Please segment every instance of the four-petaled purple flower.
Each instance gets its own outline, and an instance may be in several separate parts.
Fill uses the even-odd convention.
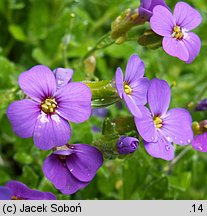
[[[140,17],[145,19],[145,20],[149,21],[151,17],[153,14],[153,10],[155,6],[160,5],[161,5],[169,9],[164,0],[140,0],[140,7],[138,8],[139,14]]]
[[[190,144],[193,138],[193,132],[191,126],[192,122],[191,116],[187,110],[180,108],[175,108],[168,111],[168,106],[169,108],[171,94],[169,84],[165,81],[154,78],[150,83],[148,91],[148,102],[150,110],[144,106],[139,108],[142,112],[142,118],[135,118],[135,122],[139,133],[142,137],[144,139],[145,147],[148,153],[154,157],[163,159],[167,160],[171,160],[174,156],[174,151],[172,143],[173,142],[177,144],[184,145]]]
[[[126,68],[126,74],[124,79],[123,77],[123,73],[120,67],[117,68],[115,78],[115,82],[117,91],[120,97],[120,98],[124,99],[125,103],[132,115],[138,117],[142,115],[142,114],[139,108],[140,105],[145,105],[147,102],[147,98],[146,98],[149,81],[148,79],[143,77],[145,69],[144,63],[140,59],[137,55],[133,54],[129,59]]]
[[[60,190],[64,194],[72,194],[76,192],[80,189],[86,187],[94,177],[97,171],[103,163],[103,158],[101,153],[95,147],[85,144],[77,144],[73,145],[69,145],[62,147],[62,150],[58,150],[54,152],[44,161],[43,168],[44,175],[53,183],[56,188]]]
[[[137,150],[138,146],[139,140],[133,137],[121,136],[119,140],[118,140],[116,145],[118,153],[121,154],[127,154],[132,153]]]
[[[0,200],[56,200],[56,196],[53,194],[49,192],[42,192],[37,190],[33,190],[29,188],[24,184],[20,182],[14,180],[7,182],[6,186],[0,186]]]
[[[47,67],[42,65],[38,65],[23,73],[19,77],[19,84],[21,88],[27,96],[29,98],[22,100],[13,102],[7,109],[7,115],[12,125],[14,132],[19,136],[23,138],[28,138],[33,136],[35,145],[40,149],[47,150],[57,146],[62,146],[69,141],[71,134],[71,129],[68,120],[72,122],[79,123],[83,122],[89,118],[91,113],[91,91],[85,84],[77,82],[65,82],[63,86],[62,83],[58,83],[59,77],[57,77],[57,70],[55,74]],[[55,78],[56,74],[57,80]],[[70,76],[68,80],[70,80]]]
[[[199,12],[186,3],[182,2],[178,2],[175,7],[173,15],[166,7],[160,6],[156,6],[153,10],[153,15],[150,20],[150,24],[153,31],[158,34],[164,37],[162,42],[163,48],[165,52],[172,56],[178,57],[180,59],[184,61],[188,64],[192,62],[199,53],[200,52],[201,42],[199,37],[194,33],[189,31],[197,27],[201,22],[202,18]]]

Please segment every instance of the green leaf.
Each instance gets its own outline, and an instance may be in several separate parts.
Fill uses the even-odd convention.
[[[20,163],[29,165],[30,164],[34,161],[33,160],[32,156],[25,152],[19,152],[15,154],[14,157],[15,160]]]
[[[138,39],[138,43],[141,45],[151,49],[156,49],[160,47],[161,47],[162,43],[162,37],[158,35],[151,30],[146,30],[143,35],[141,35]]]
[[[35,188],[37,185],[39,178],[38,176],[32,168],[28,166],[24,166],[23,169],[23,173],[20,179],[20,181],[21,181],[27,185],[28,187]]]
[[[35,48],[32,52],[32,56],[38,63],[46,65],[50,65],[51,64],[51,60],[49,59],[41,48]]]
[[[134,122],[134,118],[131,116],[124,116],[126,117],[111,118],[107,118],[104,120],[103,127],[103,134],[106,135],[117,133],[121,135],[126,134],[137,134],[137,130]]]
[[[9,26],[9,31],[14,38],[15,39],[22,42],[26,41],[27,38],[21,27],[22,26],[14,25],[15,24]]]
[[[168,177],[169,183],[169,185],[175,189],[177,189],[184,192],[185,191],[189,188],[191,184],[192,174],[189,172],[186,172],[178,174],[180,175],[179,178],[178,178],[174,176],[170,176]]]
[[[47,192],[51,192],[55,194],[56,192],[57,194],[57,190],[49,180],[44,177],[41,181],[38,188],[39,190]]]
[[[165,199],[165,195],[166,196],[169,189],[168,188],[168,181],[167,177],[163,176],[164,177],[160,177],[153,180],[149,182],[148,183],[145,190],[144,199],[151,199],[149,200],[156,199]]]
[[[107,80],[105,81],[95,81],[91,82],[87,81],[84,82],[90,89],[92,93],[92,107],[95,108],[99,108],[106,107],[116,102],[120,99],[118,95],[115,87],[114,87],[112,82]]]

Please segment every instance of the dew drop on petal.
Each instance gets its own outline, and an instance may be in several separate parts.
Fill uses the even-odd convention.
[[[166,145],[165,148],[168,152],[170,149],[170,145]]]
[[[184,141],[180,140],[180,144],[183,144],[183,142]]]
[[[172,142],[173,141],[172,138],[167,136],[166,138],[168,142]]]
[[[201,146],[198,146],[197,149],[201,151],[203,150]]]
[[[186,141],[189,143],[191,143],[191,140],[189,139]]]

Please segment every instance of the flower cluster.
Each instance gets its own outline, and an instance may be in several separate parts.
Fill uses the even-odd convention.
[[[186,145],[191,143],[193,138],[193,132],[191,127],[192,121],[190,114],[187,110],[180,108],[175,108],[168,111],[171,95],[169,86],[167,82],[156,78],[150,81],[142,77],[144,73],[144,66],[138,56],[132,55],[128,62],[126,72],[126,79],[124,79],[120,68],[117,69],[116,76],[116,87],[120,97],[124,99],[129,110],[134,117],[137,129],[144,142],[147,152],[154,157],[169,160],[173,159],[174,155],[174,149],[172,143],[173,142],[180,145]],[[144,106],[148,102],[150,109]]]
[[[25,99],[11,103],[7,110],[7,116],[16,135],[25,138],[33,137],[34,143],[39,149],[53,151],[45,160],[43,166],[43,174],[64,194],[72,194],[85,187],[90,183],[103,163],[102,153],[95,147],[88,144],[68,144],[72,134],[70,122],[81,123],[89,119],[92,112],[91,102],[92,98],[92,92],[86,84],[72,81],[73,69],[58,68],[53,71],[43,65],[37,65],[20,75],[18,80],[20,87],[25,94]],[[112,87],[117,98],[123,99],[129,111],[133,115],[138,134],[142,137],[146,151],[153,157],[171,161],[174,157],[174,143],[183,146],[192,143],[193,148],[203,152],[207,152],[207,124],[205,120],[199,124],[199,132],[193,135],[191,114],[184,108],[175,108],[169,109],[171,97],[171,90],[169,84],[164,80],[156,78],[150,80],[144,76],[145,70],[144,62],[134,53],[129,59],[125,71],[125,75],[120,67],[117,68],[114,80],[116,89]],[[150,26],[155,33],[163,37],[162,44],[165,52],[182,60],[188,64],[192,62],[200,52],[201,42],[199,37],[191,31],[201,23],[202,18],[199,12],[184,2],[176,3],[173,15],[164,0],[142,0],[138,10],[127,13],[112,25],[114,32],[114,39],[124,39],[128,30],[136,24],[142,24],[146,21],[150,21]],[[53,194],[30,189],[25,185],[16,181],[7,182],[6,187],[0,187],[0,199],[57,199]],[[134,153],[138,148],[139,142],[138,138],[116,135],[119,139],[115,144],[117,152],[122,155]],[[93,110],[95,116],[104,117],[108,114],[108,110]],[[196,107],[197,110],[205,110],[206,100]]]
[[[71,82],[73,71],[70,69],[58,68],[52,71],[47,67],[42,65],[38,65],[21,74],[19,78],[19,84],[21,88],[27,96],[27,98],[22,100],[13,102],[7,109],[7,115],[12,125],[14,132],[19,136],[23,138],[33,137],[35,145],[42,150],[46,150],[55,149],[59,147],[64,147],[70,139],[71,133],[71,128],[68,121],[79,123],[86,121],[91,116],[91,91],[85,84],[78,82]],[[101,153],[94,147],[88,145],[78,144],[77,145],[73,145],[66,151],[56,151],[46,159],[43,169],[46,176],[52,181],[54,185],[64,193],[69,194],[76,192],[77,190],[86,186],[91,181],[99,167],[103,164],[103,159]],[[71,168],[66,169],[65,163]],[[96,165],[91,166],[91,162]],[[87,174],[85,170],[89,170]],[[77,179],[73,175],[78,176]],[[63,160],[64,157],[68,159]]]

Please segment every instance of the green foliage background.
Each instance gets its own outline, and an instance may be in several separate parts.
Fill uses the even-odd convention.
[[[150,78],[156,77],[167,80],[169,84],[176,82],[176,86],[172,88],[172,98],[171,107],[188,107],[188,103],[195,104],[199,99],[207,97],[207,59],[206,55],[207,45],[206,35],[207,23],[207,7],[206,0],[185,0],[200,11],[204,21],[195,31],[200,37],[202,41],[202,48],[200,54],[191,65],[187,65],[181,61],[166,54],[162,49],[152,50],[142,47],[134,40],[128,41],[120,45],[113,44],[107,48],[96,51],[91,60],[96,61],[96,66],[90,62],[84,63],[80,60],[87,52],[89,48],[94,46],[100,37],[110,31],[111,22],[122,12],[128,8],[135,8],[139,6],[139,0],[107,0],[103,1],[93,0],[0,0],[0,7],[0,185],[4,185],[8,180],[15,179],[21,181],[30,187],[55,193],[59,199],[207,199],[207,154],[197,152],[190,147],[182,147],[176,146],[176,155],[178,159],[171,162],[167,162],[160,159],[154,159],[147,154],[141,142],[137,152],[123,159],[105,160],[104,166],[99,170],[96,176],[89,186],[71,196],[65,196],[58,192],[49,181],[44,178],[41,167],[45,157],[51,152],[38,150],[34,145],[32,139],[22,139],[14,135],[5,113],[7,106],[14,100],[23,98],[17,82],[19,74],[37,64],[43,64],[53,69],[59,67],[69,67],[75,70],[73,81],[91,80],[95,78],[111,80],[114,76],[116,68],[120,66],[124,69],[130,54],[137,53],[146,64],[146,76]],[[89,121],[79,125],[72,124],[73,132],[70,143],[91,143],[100,136],[100,133],[94,133],[91,129],[93,125],[99,126],[103,123],[103,119],[92,116]],[[115,104],[108,108],[110,118],[117,118],[130,115],[124,105],[121,108]],[[207,119],[207,112],[202,113],[191,111],[194,121]],[[148,27],[147,23],[144,27],[139,26],[130,31],[134,37]],[[177,2],[173,0],[168,0],[167,3],[172,9]],[[179,160],[180,153],[182,157]]]

